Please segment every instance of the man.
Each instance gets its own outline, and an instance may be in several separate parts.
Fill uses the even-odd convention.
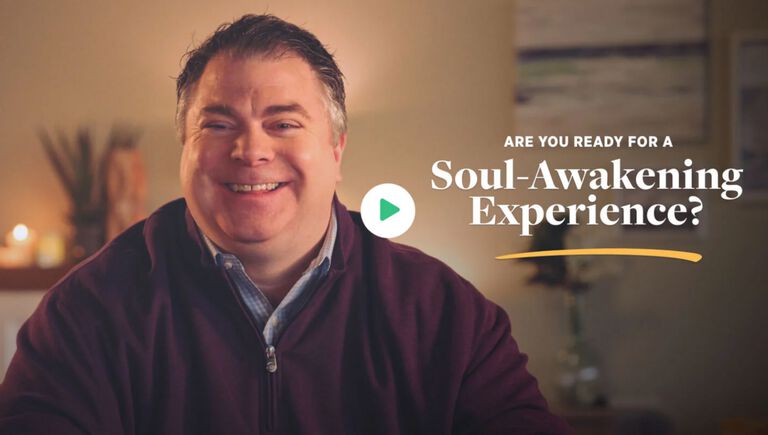
[[[332,57],[312,34],[272,16],[246,16],[220,29],[189,55],[177,83],[177,122],[183,147],[180,176],[185,199],[167,204],[79,266],[51,290],[19,334],[19,347],[0,391],[0,434],[174,434],[321,433],[326,434],[565,433],[561,420],[551,415],[511,336],[506,315],[448,267],[418,251],[371,235],[362,225],[358,214],[348,212],[334,196],[347,137],[342,76]]]

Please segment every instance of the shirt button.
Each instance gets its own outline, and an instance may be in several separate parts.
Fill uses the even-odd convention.
[[[233,266],[232,262],[228,261],[227,260],[224,264],[225,269],[230,270],[234,267]]]

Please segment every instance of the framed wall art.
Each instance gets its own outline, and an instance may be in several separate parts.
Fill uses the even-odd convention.
[[[709,47],[707,19],[707,0],[545,0],[518,0],[516,18],[517,69],[515,114],[517,135],[639,135],[670,136],[675,144],[704,144],[708,139],[708,70]]]
[[[733,34],[731,48],[731,101],[732,167],[743,168],[742,184],[745,198],[764,200],[768,199],[768,32]]]

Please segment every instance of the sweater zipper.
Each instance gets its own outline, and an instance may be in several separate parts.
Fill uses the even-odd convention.
[[[273,431],[274,429],[276,417],[276,385],[275,374],[278,368],[277,361],[276,350],[274,346],[270,345],[266,347],[266,358],[267,384],[268,395],[267,402],[266,425],[267,431]]]
[[[255,333],[260,344],[264,346],[266,359],[266,388],[267,390],[265,420],[265,430],[271,432],[275,430],[275,424],[277,417],[277,388],[275,376],[278,368],[276,350],[274,346],[266,344],[264,339],[252,319],[250,314],[245,306],[239,291],[229,275],[226,271],[220,270],[230,290],[251,327]],[[330,270],[322,285],[317,288],[314,292],[318,292],[334,284],[338,276],[334,270]],[[283,331],[284,336],[290,327]]]
[[[266,432],[274,431],[277,409],[276,411],[277,393],[275,374],[277,370],[277,360],[275,347],[271,345],[267,345],[261,333],[255,325],[249,312],[245,306],[239,291],[229,275],[226,271],[220,270],[230,290],[255,334],[258,342],[262,345],[266,353],[266,400],[264,424]]]
[[[276,351],[275,347],[270,345],[266,350],[266,369],[268,373],[272,374],[277,371],[277,364]]]

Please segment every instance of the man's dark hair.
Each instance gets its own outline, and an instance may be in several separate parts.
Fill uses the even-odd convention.
[[[262,55],[278,57],[287,53],[294,54],[306,61],[315,72],[326,91],[326,103],[334,134],[335,141],[346,129],[345,91],[342,74],[333,57],[313,34],[297,26],[272,15],[254,15],[248,14],[231,23],[223,24],[208,38],[197,47],[186,53],[184,67],[177,79],[177,100],[176,117],[177,131],[182,144],[185,140],[185,124],[190,96],[208,63],[216,55],[225,51],[239,57]]]

